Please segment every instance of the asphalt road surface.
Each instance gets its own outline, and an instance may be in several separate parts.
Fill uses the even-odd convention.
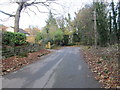
[[[101,86],[94,78],[92,72],[88,69],[88,65],[85,62],[81,53],[80,52],[80,48],[78,47],[64,47],[63,49],[52,51],[54,52],[50,54],[42,57],[40,58],[42,59],[34,63],[24,67],[21,69],[15,72],[10,73],[7,75],[3,76],[2,83],[3,88],[100,88]]]

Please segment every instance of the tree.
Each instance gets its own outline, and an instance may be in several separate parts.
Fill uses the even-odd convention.
[[[118,43],[120,46],[120,0],[118,3]],[[118,47],[119,47],[119,46],[118,45]]]
[[[42,41],[43,37],[41,33],[42,32],[39,32],[36,34],[35,41],[37,43],[41,42],[40,41],[41,39]]]
[[[119,22],[120,14],[119,16],[120,10],[119,12],[120,8],[119,10],[120,6],[119,7],[120,0],[116,5],[113,1],[113,0],[112,1],[110,4],[109,18],[109,33],[110,45],[112,45],[116,43],[120,44],[119,43],[119,39],[120,37],[119,38],[120,34],[119,26],[120,26],[119,24],[120,20]]]
[[[47,22],[46,20],[47,25],[50,25],[48,26],[53,25],[57,25],[56,20],[53,15],[50,9],[49,14],[49,16]]]
[[[64,32],[65,32],[65,19],[62,15],[61,17],[57,18],[57,23],[59,28]]]
[[[41,33],[42,33],[44,38],[43,39],[45,40],[42,40],[46,43],[51,42],[51,44],[54,44],[55,42],[55,35],[58,29],[58,26],[56,20],[53,15],[51,11],[49,11],[49,16],[46,22],[47,23],[45,27],[43,29]]]
[[[68,17],[65,18],[66,24],[66,30],[68,30],[67,33],[68,31],[69,39],[69,43],[73,43],[73,29],[74,31],[73,27],[73,23],[72,22],[70,13],[68,13]]]
[[[61,29],[58,29],[55,33],[55,42],[57,45],[61,45],[61,43],[63,39],[63,33]]]
[[[41,12],[38,7],[37,5],[43,5],[47,7],[49,7],[50,4],[54,1],[56,0],[49,0],[41,1],[43,0],[39,1],[33,0],[32,1],[28,0],[17,0],[13,3],[17,3],[18,5],[16,12],[16,14],[14,15],[7,13],[4,11],[0,10],[0,12],[11,17],[14,17],[15,18],[14,25],[14,31],[17,32],[19,31],[19,27],[20,15],[23,9],[25,9],[31,6],[32,6],[36,7],[39,12]],[[30,10],[30,7],[29,10],[35,13],[34,11]]]
[[[81,43],[82,44],[88,45],[92,45],[94,41],[94,35],[93,24],[93,20],[92,22],[93,18],[92,14],[93,10],[93,5],[86,5],[85,7],[78,11],[78,13],[75,13],[76,16],[74,20],[74,26],[76,27],[76,31],[75,31],[78,36],[79,40]]]
[[[112,12],[113,16],[112,19],[113,17],[113,29],[116,37],[115,38],[117,39],[117,43],[118,41],[117,28],[117,19],[116,21],[117,17],[117,10],[115,9],[115,5],[113,1],[114,0],[112,0],[111,5]]]
[[[103,46],[107,46],[108,40],[108,23],[107,18],[106,5],[104,2],[96,2],[96,6],[97,20],[97,27],[98,37],[98,41],[99,45],[105,47]]]
[[[111,46],[112,42],[112,19],[111,12],[109,12],[109,18],[108,22],[109,28],[108,26],[109,31],[108,36],[109,34],[109,43]]]

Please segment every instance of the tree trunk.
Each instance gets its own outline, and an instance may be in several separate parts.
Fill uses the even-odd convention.
[[[24,2],[20,2],[22,3],[19,3],[18,9],[17,9],[15,17],[14,30],[14,32],[19,32],[19,24],[20,18],[20,14],[23,8]]]
[[[115,6],[113,0],[112,3],[112,8],[113,20],[113,27],[116,38],[115,36],[116,40],[115,44],[117,42],[118,42],[117,38],[118,40],[117,29],[117,21],[116,23],[117,14],[115,10]]]
[[[120,52],[120,0],[118,3],[118,31],[117,29],[118,33],[118,49]],[[118,59],[120,57],[120,53],[119,55]],[[120,59],[119,62],[120,64]],[[120,66],[119,65],[119,67],[120,67]]]
[[[109,43],[111,46],[112,42],[112,19],[111,12],[109,12]]]
[[[97,28],[96,15],[96,8],[94,11],[94,28],[95,40],[95,48],[97,48]]]

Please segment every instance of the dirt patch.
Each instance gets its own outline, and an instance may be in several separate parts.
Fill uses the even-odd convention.
[[[87,47],[83,46],[82,45],[82,49],[84,56],[84,57],[89,66],[89,67],[91,70],[95,75],[95,79],[99,81],[99,82],[103,84],[103,87],[108,88],[120,88],[120,81],[119,83],[120,78],[118,64],[118,57],[120,53],[119,54],[118,49],[110,47],[104,48],[99,47],[98,49],[93,48],[95,47],[85,46]]]
[[[29,53],[23,57],[17,56],[15,56],[2,60],[2,64],[1,68],[2,66],[2,70],[1,74],[3,75],[8,73],[11,72],[15,71],[23,67],[24,66],[25,66],[34,62],[41,59],[40,58],[40,57],[49,53],[51,52],[49,51],[44,49],[42,50],[36,51],[38,52]]]

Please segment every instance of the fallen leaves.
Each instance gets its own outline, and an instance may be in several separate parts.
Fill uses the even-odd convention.
[[[118,66],[118,51],[116,49],[112,48],[97,48],[99,49],[92,48],[88,48],[90,49],[83,48],[82,51],[83,49],[84,56],[87,63],[88,63],[91,70],[95,75],[95,79],[99,81],[102,85],[103,83],[103,87],[106,88],[119,88],[120,86],[120,81],[119,83],[120,78]]]
[[[3,75],[8,73],[19,69],[24,66],[32,63],[38,60],[41,60],[39,58],[42,56],[47,54],[51,52],[49,51],[44,49],[36,52],[30,53],[28,53],[27,57],[23,57],[15,56],[8,58],[7,58],[3,60],[2,61],[2,67],[1,65],[2,69],[2,72],[0,74]]]

